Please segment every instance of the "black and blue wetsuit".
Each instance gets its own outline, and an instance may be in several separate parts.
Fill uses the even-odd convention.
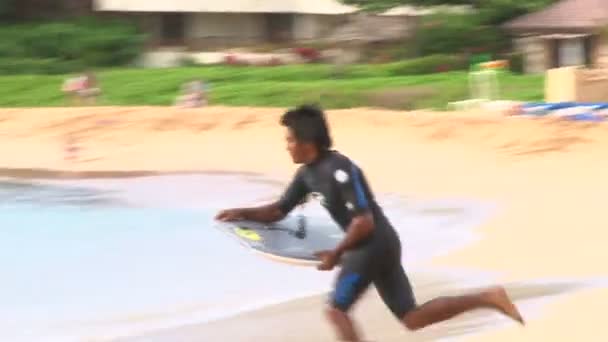
[[[280,210],[285,214],[289,212],[309,194],[316,196],[341,228],[346,231],[354,216],[365,213],[372,213],[375,226],[372,234],[354,248],[346,252],[342,259],[342,267],[338,275],[330,300],[333,306],[343,311],[347,311],[367,288],[373,283],[384,302],[397,318],[401,318],[416,306],[415,298],[409,281],[401,265],[401,246],[398,235],[375,200],[371,190],[362,172],[350,159],[336,151],[328,151],[314,162],[300,167],[291,183],[279,201]]]

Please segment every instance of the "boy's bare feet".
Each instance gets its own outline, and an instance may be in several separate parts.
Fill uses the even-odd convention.
[[[525,324],[524,320],[519,311],[509,297],[506,291],[503,287],[495,287],[485,291],[483,295],[488,304],[489,305],[502,313],[523,325]]]

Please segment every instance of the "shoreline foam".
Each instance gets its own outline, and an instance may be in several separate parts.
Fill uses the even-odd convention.
[[[1,183],[9,186],[6,194],[1,187],[0,192],[11,207],[11,194],[19,197],[18,203],[33,201],[37,207],[46,206],[44,211],[53,210],[53,206],[73,208],[78,202],[78,194],[82,192],[84,202],[92,196],[99,199],[105,198],[110,206],[100,205],[99,201],[87,205],[88,213],[98,207],[107,215],[112,214],[111,208],[121,209],[120,217],[130,210],[163,208],[163,212],[177,208],[189,208],[192,201],[205,203],[218,194],[214,192],[221,188],[224,193],[218,200],[225,201],[225,197],[231,198],[235,190],[252,200],[265,191],[276,188],[277,184],[267,178],[222,173],[218,174],[167,174],[160,176],[149,176],[105,179],[95,178],[66,179],[58,178],[41,180],[19,180],[20,188],[14,189],[9,185],[13,182]],[[414,265],[435,255],[466,244],[471,236],[469,231],[488,217],[487,207],[473,201],[447,200],[422,202],[396,195],[378,194],[378,199],[401,233],[408,236],[408,250],[419,250],[406,261]],[[245,301],[238,305],[224,303],[225,307],[215,306],[189,312],[162,312],[136,310],[130,314],[125,312],[124,317],[117,313],[109,317],[102,316],[68,324],[74,337],[65,340],[77,340],[86,336],[105,339],[111,336],[129,335],[178,327],[186,324],[209,323],[240,315],[244,312],[254,312],[269,306],[291,302],[300,298],[317,296],[325,293],[330,285],[330,274],[325,273],[326,280],[321,285],[299,290],[295,293],[259,297],[252,301]],[[308,216],[312,225],[318,220],[330,220],[319,204],[311,203],[300,212]],[[262,262],[261,258],[230,243],[233,250],[237,250],[247,258]],[[429,238],[437,241],[426,251],[421,251],[419,246],[426,245]],[[171,191],[161,193],[165,198],[153,199],[158,193],[161,188],[171,187]],[[286,271],[319,273],[315,271],[288,267]],[[156,240],[153,228],[146,240],[148,244]],[[207,189],[211,183],[214,189],[202,196],[200,191]],[[424,236],[417,238],[420,229],[428,230]],[[78,238],[81,243],[88,244],[86,240],[79,233]],[[204,267],[192,265],[203,273]],[[108,330],[104,334],[99,330],[104,327]],[[169,244],[166,253],[174,249]],[[237,186],[240,181],[244,189]],[[88,254],[80,257],[91,258]],[[73,238],[69,234],[63,238]],[[33,330],[42,328],[36,325]],[[68,197],[62,201],[62,195]],[[294,274],[293,280],[299,278]],[[21,193],[13,193],[16,189]],[[7,228],[11,228],[10,220]],[[459,232],[456,237],[453,232]]]

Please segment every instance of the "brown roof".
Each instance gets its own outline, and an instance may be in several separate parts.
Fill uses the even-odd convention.
[[[587,32],[594,31],[608,24],[608,0],[563,0],[542,10],[519,17],[503,25],[504,28],[513,32],[521,33],[533,31],[556,32]]]

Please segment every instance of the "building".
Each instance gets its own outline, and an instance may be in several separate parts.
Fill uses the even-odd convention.
[[[540,73],[552,68],[571,66],[608,67],[608,41],[603,33],[608,26],[608,0],[563,0],[540,11],[522,16],[506,23],[503,27],[514,37],[516,49],[524,54],[524,68],[527,73]]]
[[[314,40],[326,34],[344,19],[345,15],[356,11],[355,7],[344,5],[337,0],[268,0],[264,1],[248,0],[118,0],[95,0],[94,7],[96,11],[120,13],[126,13],[142,18],[156,46],[186,46],[192,50],[196,50],[242,46],[264,43],[275,43]]]
[[[277,47],[309,42],[328,43],[325,38],[332,36],[338,41],[352,33],[350,28],[335,35],[335,31],[345,26],[361,31],[361,23],[373,23],[374,28],[368,27],[362,29],[376,31],[366,40],[375,41],[386,39],[395,40],[402,33],[404,38],[412,34],[417,16],[426,14],[429,10],[419,10],[415,8],[405,7],[378,15],[360,15],[357,7],[344,5],[338,0],[175,0],[171,1],[157,0],[94,0],[94,8],[99,14],[125,16],[136,20],[149,35],[148,48],[141,63],[148,66],[174,66],[181,60],[192,60],[198,63],[217,63],[225,60],[227,51],[233,48],[239,48],[239,59],[255,64],[275,58],[288,62],[294,58],[290,53],[281,54],[271,53],[251,53],[261,46]]]

